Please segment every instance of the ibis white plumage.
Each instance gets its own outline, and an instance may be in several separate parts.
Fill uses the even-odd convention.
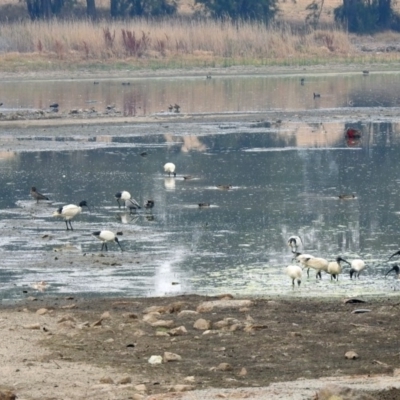
[[[169,162],[164,165],[164,170],[166,174],[167,172],[170,177],[171,175],[172,173],[175,178],[176,176],[175,168],[176,170],[175,164]]]
[[[307,267],[307,276],[309,277],[309,270],[311,268],[306,266],[306,260],[310,259],[311,258],[315,258],[312,255],[304,253],[296,252],[292,250],[292,251],[294,254],[294,259],[300,263],[303,267],[303,268]]]
[[[71,225],[71,220],[77,215],[81,213],[84,206],[88,208],[90,212],[90,209],[85,199],[77,205],[71,204],[61,207],[53,213],[54,218],[55,217],[60,217],[64,219],[66,224],[67,230],[71,229],[72,230],[73,230],[72,223]]]
[[[290,236],[287,243],[291,247],[292,251],[297,251],[298,248],[303,245],[303,243],[300,237],[296,235],[292,235],[294,236]]]
[[[292,280],[292,285],[295,286],[295,282],[296,280],[299,287],[301,283],[302,273],[302,269],[300,266],[296,265],[290,265],[285,268],[286,275],[287,274]]]
[[[366,268],[366,266],[365,262],[361,259],[355,259],[350,262],[350,268],[351,266],[350,273],[350,279],[352,279],[353,275],[358,278],[360,277],[360,273]]]
[[[344,259],[340,257],[337,257],[335,261],[328,262],[327,273],[331,275],[331,280],[335,278],[338,282],[339,275],[342,271],[342,267],[340,263],[341,262],[345,262],[349,264],[350,266],[350,263]]]
[[[118,232],[115,234],[114,232],[107,230],[103,230],[101,231],[97,231],[92,233],[93,237],[94,236],[101,241],[102,241],[102,244],[101,251],[105,250],[108,251],[107,242],[116,242],[122,251],[123,251],[120,243],[117,237],[117,235],[122,235],[122,232]]]
[[[322,279],[322,276],[321,271],[323,271],[327,272],[328,266],[328,262],[326,259],[319,257],[314,257],[306,259],[305,258],[304,263],[305,267],[314,269],[317,271],[316,276],[317,280],[318,278]]]
[[[120,201],[125,201],[131,199],[131,194],[127,191],[120,191],[115,194],[115,197],[118,203],[120,209],[121,205]]]

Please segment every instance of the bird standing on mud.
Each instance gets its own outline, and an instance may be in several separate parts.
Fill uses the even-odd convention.
[[[299,287],[301,283],[302,273],[302,269],[300,266],[296,265],[290,265],[285,268],[286,275],[287,274],[292,280],[292,284],[294,288],[295,284],[295,282],[296,280]]]
[[[48,200],[50,199],[46,196],[38,192],[37,191],[36,187],[32,186],[30,192],[30,194],[39,204],[39,200]]]
[[[86,206],[89,210],[90,212],[90,209],[86,201],[84,200],[77,205],[71,204],[61,207],[56,211],[53,214],[54,217],[60,217],[64,219],[66,224],[67,230],[71,229],[72,231],[73,229],[71,222],[71,221],[74,217],[82,212],[82,207]]]
[[[121,250],[122,251],[123,251],[121,245],[118,240],[117,235],[122,235],[122,232],[117,232],[116,234],[108,230],[103,230],[101,231],[97,231],[92,233],[92,235],[96,237],[98,239],[103,242],[102,245],[101,250],[102,252],[104,248],[107,252],[108,251],[107,242],[111,242],[113,241],[117,243]]]

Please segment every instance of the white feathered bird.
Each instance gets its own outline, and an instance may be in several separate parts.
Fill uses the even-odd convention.
[[[339,275],[342,271],[342,267],[340,263],[341,262],[345,262],[350,265],[350,263],[342,258],[341,257],[337,257],[335,261],[332,261],[328,263],[327,273],[331,275],[331,280],[334,279],[338,280]]]
[[[351,266],[350,273],[350,279],[352,279],[353,275],[358,278],[359,278],[360,274],[366,267],[366,266],[365,262],[361,259],[355,259],[350,262],[350,268]]]
[[[82,207],[86,207],[90,210],[89,206],[85,200],[84,200],[79,203],[79,205],[71,204],[61,207],[56,211],[53,214],[54,217],[60,217],[64,219],[66,224],[67,230],[71,229],[72,231],[73,229],[71,221],[74,217],[82,212]]]
[[[312,268],[316,270],[317,271],[316,276],[317,280],[319,276],[319,278],[322,279],[322,276],[321,271],[323,271],[327,272],[328,266],[328,262],[326,259],[319,257],[313,257],[304,260],[304,265],[308,268]]]
[[[306,266],[306,260],[311,259],[309,258],[314,258],[314,256],[305,253],[295,252],[292,249],[292,251],[294,254],[294,259],[298,262],[303,266],[303,268],[307,267],[307,276],[309,277],[309,270],[311,268]]]
[[[292,285],[295,286],[295,282],[296,280],[299,287],[301,283],[302,273],[302,269],[300,266],[296,265],[290,265],[285,268],[286,275],[287,274],[292,280]]]
[[[115,234],[114,232],[107,230],[103,230],[101,231],[97,231],[92,233],[93,237],[94,236],[102,242],[101,252],[104,248],[107,252],[108,251],[107,242],[111,242],[113,241],[117,243],[121,250],[122,251],[123,251],[120,243],[117,237],[117,235],[122,235],[122,232],[118,232]]]
[[[169,162],[164,165],[164,170],[166,174],[167,172],[170,177],[171,175],[172,173],[175,178],[176,176],[175,170],[176,168],[174,163]]]
[[[118,203],[119,207],[121,206],[120,201],[125,201],[131,199],[131,194],[127,191],[120,191],[115,194],[115,197]]]
[[[303,245],[303,243],[300,237],[296,235],[291,235],[293,236],[290,236],[287,243],[291,247],[292,251],[297,251],[297,249]]]

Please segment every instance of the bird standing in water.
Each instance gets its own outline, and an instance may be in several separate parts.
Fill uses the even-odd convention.
[[[60,217],[64,219],[66,224],[67,230],[71,229],[72,231],[73,229],[71,222],[71,221],[74,217],[82,212],[82,207],[86,206],[89,210],[90,212],[90,209],[86,201],[84,200],[77,205],[71,204],[61,207],[56,211],[53,214],[54,217]]]
[[[36,187],[32,186],[30,191],[30,195],[39,203],[39,200],[48,200],[50,199],[46,196],[42,194],[37,191]]]
[[[108,230],[103,230],[101,231],[97,231],[92,233],[92,235],[96,237],[98,239],[103,242],[102,245],[101,250],[102,252],[104,248],[107,252],[108,251],[107,242],[111,242],[113,241],[117,243],[121,250],[122,251],[123,251],[121,245],[118,240],[117,235],[122,235],[122,232],[117,232],[116,234]]]

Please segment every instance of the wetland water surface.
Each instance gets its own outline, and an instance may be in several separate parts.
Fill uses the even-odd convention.
[[[203,123],[188,122],[105,126],[36,128],[27,132],[4,127],[0,139],[6,151],[0,153],[0,210],[1,237],[0,295],[4,299],[26,296],[36,291],[32,284],[42,281],[47,282],[46,293],[146,296],[186,293],[213,294],[227,292],[243,295],[275,295],[326,296],[395,293],[398,284],[393,276],[383,277],[390,265],[384,261],[399,248],[400,189],[400,138],[396,121],[376,122],[353,118],[347,121],[327,119],[320,122],[255,120],[246,122]],[[363,257],[369,265],[359,280],[350,281],[346,267],[338,282],[332,282],[327,274],[318,283],[312,270],[308,279],[304,270],[302,286],[292,290],[290,280],[282,271],[292,260],[287,240],[292,233],[303,237],[305,252],[332,260],[340,255],[348,259]],[[51,216],[53,211],[64,204],[77,203],[86,199],[91,208],[72,221],[74,231],[66,231],[64,222]],[[148,198],[156,201],[153,211],[140,210],[134,216],[119,208],[113,194],[126,189],[143,205]],[[124,232],[120,239],[124,252],[109,243],[109,253],[100,254],[101,244],[90,233],[102,229]],[[33,184],[50,197],[51,201],[37,204],[29,197],[29,189]],[[344,131],[350,125],[362,130],[362,140],[345,141]],[[168,178],[161,169],[165,162],[173,162],[177,167],[177,178]],[[385,106],[397,107],[395,92],[389,92]],[[356,194],[353,200],[339,200],[338,195],[345,193]],[[365,93],[360,89],[359,99],[373,98],[369,88]],[[355,77],[364,88],[371,77]],[[228,190],[218,189],[220,184],[233,186]],[[355,93],[343,92],[340,96],[347,98]],[[210,203],[210,207],[200,208],[198,203]],[[45,142],[53,144],[59,142],[59,151]],[[381,90],[379,100],[383,103],[385,95]]]

